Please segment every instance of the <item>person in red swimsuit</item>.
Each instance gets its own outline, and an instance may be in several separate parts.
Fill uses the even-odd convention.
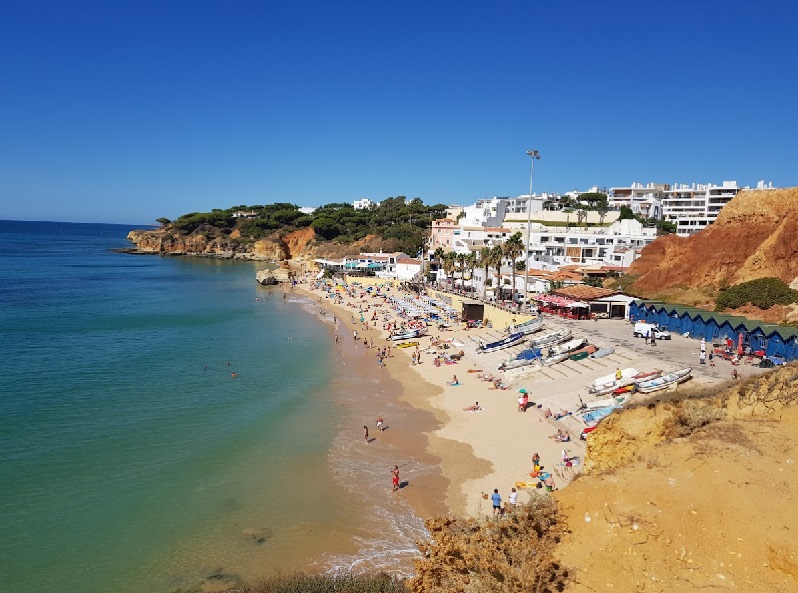
[[[392,477],[393,491],[395,491],[399,490],[399,471],[398,466],[393,466],[395,467],[391,470],[392,474]]]

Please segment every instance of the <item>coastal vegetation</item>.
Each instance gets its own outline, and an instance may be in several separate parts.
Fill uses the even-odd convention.
[[[721,289],[716,299],[716,311],[722,311],[726,309],[735,309],[750,304],[761,309],[766,310],[775,305],[786,305],[798,302],[798,290],[791,289],[786,283],[777,278],[760,278]]]
[[[446,205],[441,204],[426,206],[419,197],[409,200],[404,196],[388,198],[370,208],[356,209],[349,203],[332,203],[319,207],[311,213],[303,213],[298,206],[287,203],[278,203],[266,205],[240,205],[225,209],[215,209],[210,212],[194,212],[182,215],[173,221],[164,223],[167,219],[159,220],[184,236],[193,233],[219,233],[230,236],[235,230],[237,242],[251,243],[277,233],[286,234],[299,229],[310,227],[320,239],[341,244],[350,244],[370,236],[377,236],[396,244],[396,249],[414,255],[423,244],[432,220],[445,216]]]

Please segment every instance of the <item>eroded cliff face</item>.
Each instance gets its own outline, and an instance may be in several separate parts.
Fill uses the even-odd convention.
[[[798,277],[798,188],[741,192],[724,207],[715,223],[703,231],[688,238],[682,238],[670,235],[659,238],[644,249],[629,270],[629,274],[640,276],[634,283],[633,291],[643,296],[655,298],[658,292],[679,287],[709,287],[715,289],[724,284],[732,285],[764,277],[776,277],[789,284]]]
[[[605,419],[589,437],[585,472],[567,488],[556,494],[567,532],[557,558],[574,576],[565,592],[624,591],[665,591],[678,593],[706,589],[798,591],[798,438],[798,366],[792,365],[754,379],[729,385],[709,397],[669,399],[680,392],[646,406],[621,411]]]
[[[198,256],[231,259],[247,259],[263,261],[278,261],[301,258],[316,258],[315,232],[310,228],[301,229],[284,235],[276,234],[268,238],[252,242],[241,241],[237,229],[226,235],[211,227],[201,228],[191,234],[183,235],[167,226],[161,229],[149,230],[135,230],[130,232],[127,237],[135,246],[135,252]]]

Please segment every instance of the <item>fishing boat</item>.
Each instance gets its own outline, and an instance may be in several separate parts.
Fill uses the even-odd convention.
[[[515,333],[503,339],[495,342],[487,343],[480,341],[477,352],[487,353],[507,348],[518,344],[524,339],[524,334],[520,333]]]
[[[545,327],[543,318],[536,318],[517,325],[510,325],[505,331],[510,334],[519,333],[526,335],[540,331]]]
[[[629,386],[637,382],[645,381],[654,379],[662,375],[662,371],[658,369],[650,372],[642,373],[633,368],[622,369],[622,374],[621,379],[617,380],[613,374],[598,378],[591,383],[588,387],[588,391],[595,396],[601,396],[612,392],[616,389]]]
[[[561,343],[571,338],[572,332],[569,328],[565,330],[560,330],[548,333],[529,340],[529,345],[532,347],[539,347],[550,346]]]
[[[515,359],[510,359],[501,363],[498,368],[498,370],[509,370],[522,367],[527,366],[541,359],[541,350],[536,348],[534,349],[527,349],[518,354]]]
[[[553,356],[564,353],[569,353],[580,348],[586,344],[587,340],[584,338],[574,338],[567,341],[550,347],[548,351],[548,356]]]
[[[587,345],[586,347],[569,352],[569,359],[576,361],[584,360],[591,354],[598,349],[593,345]]]
[[[688,367],[667,374],[657,378],[645,381],[639,382],[635,384],[638,391],[642,393],[650,393],[668,388],[668,387],[685,381],[691,378],[691,374],[692,368]]]
[[[588,410],[592,410],[619,405],[627,401],[632,394],[630,392],[624,394],[616,395],[610,398],[607,398],[587,403],[585,406]]]
[[[397,334],[390,336],[389,340],[395,341],[412,339],[420,337],[426,335],[427,331],[427,327],[420,327],[408,330],[402,333]]]
[[[609,355],[613,354],[615,351],[614,347],[607,347],[598,349],[595,353],[590,354],[590,358],[595,359],[602,358]]]
[[[547,357],[542,360],[542,365],[549,366],[562,361],[570,357],[574,351],[584,346],[587,341],[585,338],[576,338],[566,342],[556,345],[549,349]]]

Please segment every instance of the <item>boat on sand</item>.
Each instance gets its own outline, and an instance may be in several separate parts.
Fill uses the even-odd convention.
[[[642,393],[650,393],[665,389],[673,385],[689,380],[691,376],[692,367],[688,367],[675,371],[654,379],[636,383],[636,390]]]

